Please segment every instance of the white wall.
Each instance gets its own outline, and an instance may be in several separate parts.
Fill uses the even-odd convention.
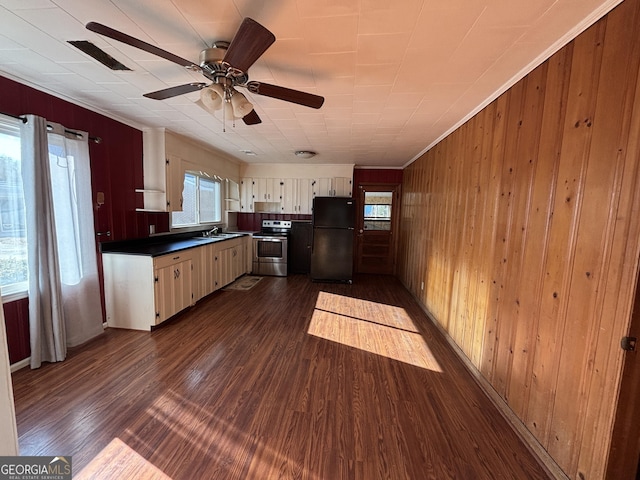
[[[315,164],[311,165],[305,164],[243,164],[241,170],[241,176],[249,178],[327,178],[341,177],[353,178],[353,174],[354,164]]]
[[[241,162],[225,154],[174,133],[167,131],[165,134],[165,147],[167,155],[174,155],[181,158],[183,163],[183,167],[187,170],[202,170],[208,173],[215,174],[223,178],[229,178],[239,183],[240,177]]]

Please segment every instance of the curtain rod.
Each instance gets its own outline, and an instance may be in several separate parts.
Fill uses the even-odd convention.
[[[27,123],[27,118],[23,116],[18,116],[11,114],[0,112],[4,115],[20,120],[24,123]],[[66,133],[82,138],[82,134],[78,132],[71,130],[65,128],[65,133]],[[93,141],[95,143],[100,144],[102,141],[101,137],[97,137],[89,136],[89,140]],[[47,125],[48,130],[53,128],[51,125]]]

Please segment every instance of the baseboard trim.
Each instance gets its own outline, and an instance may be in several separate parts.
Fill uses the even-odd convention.
[[[10,366],[10,370],[12,374],[13,373],[21,369],[30,365],[30,357],[28,357],[15,363]]]
[[[540,465],[544,468],[549,476],[557,480],[570,480],[566,473],[562,470],[551,456],[538,441],[537,439],[497,392],[476,367],[469,359],[441,325],[437,322],[432,314],[416,296],[411,294],[432,323],[438,330],[465,366],[477,383],[518,435],[525,445],[538,461]]]

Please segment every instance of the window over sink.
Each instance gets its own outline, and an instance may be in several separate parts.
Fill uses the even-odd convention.
[[[172,212],[171,216],[172,220],[172,228],[195,227],[214,223],[218,223],[222,221],[222,194],[221,183],[218,179],[209,177],[205,174],[186,172],[184,179],[183,198],[182,211]]]

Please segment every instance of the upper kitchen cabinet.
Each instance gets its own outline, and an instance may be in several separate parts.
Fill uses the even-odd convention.
[[[352,197],[352,179],[348,177],[333,177],[331,178],[318,178],[314,180],[313,191],[313,196],[327,196]]]
[[[144,211],[158,211],[169,212],[182,210],[182,196],[184,177],[184,172],[181,158],[175,155],[168,154],[165,144],[165,129],[148,129],[143,132],[143,169],[144,187],[135,191],[144,194]]]
[[[237,212],[241,211],[241,204],[239,184],[233,180],[227,179],[225,181],[225,202],[226,210],[232,212]]]
[[[283,183],[280,179],[268,178],[243,178],[240,185],[241,207],[241,212],[257,212],[280,213],[281,209]]]
[[[245,213],[249,213],[254,212],[253,185],[253,180],[250,178],[242,178],[240,184],[240,211]]]
[[[237,160],[229,157],[225,154],[192,140],[161,128],[150,128],[143,131],[143,148],[144,154],[143,169],[144,187],[139,190],[144,196],[144,209],[169,212],[182,211],[185,172],[205,172],[210,175],[218,178],[227,180],[224,198],[226,205],[225,210],[237,212],[240,208],[240,201],[237,183],[240,177],[240,165]]]
[[[248,164],[243,167],[242,173],[243,181],[241,187],[241,211],[247,213],[261,212],[270,213],[310,215],[312,211],[312,199],[317,196],[351,196],[352,183],[354,164],[334,164],[330,165],[320,164]]]
[[[281,198],[281,183],[279,179],[267,178],[258,178],[253,180],[253,194],[254,202],[280,202]]]
[[[333,196],[352,197],[352,179],[345,177],[334,177],[332,180],[333,194],[329,196]]]
[[[301,178],[299,179],[288,178],[282,180],[283,185],[282,196],[281,213],[294,214],[311,214],[311,210],[313,194],[312,184],[314,180]]]

